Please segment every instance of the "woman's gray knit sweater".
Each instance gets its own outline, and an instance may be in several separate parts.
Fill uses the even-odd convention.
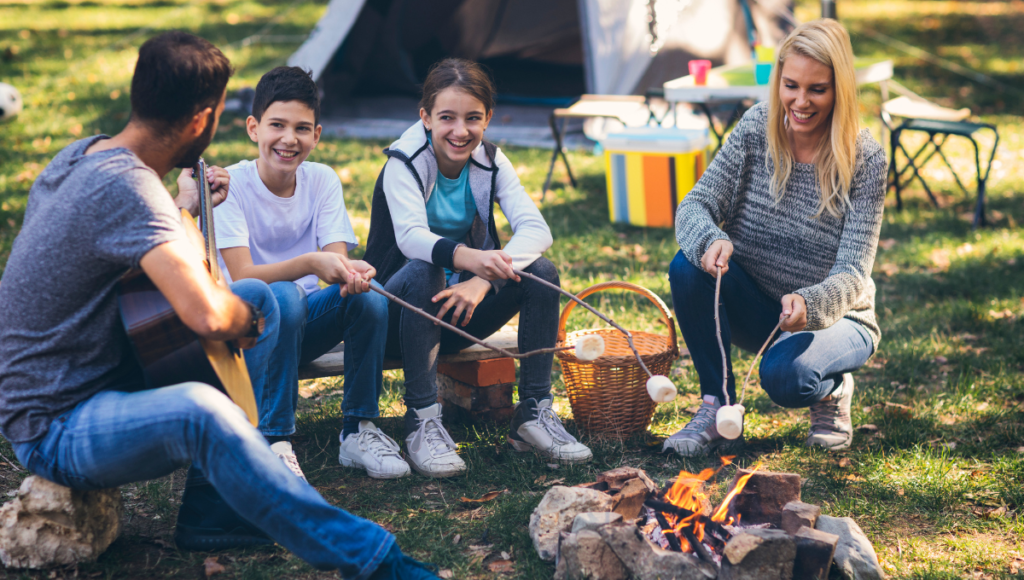
[[[826,329],[844,317],[860,323],[870,332],[876,349],[881,336],[874,310],[875,286],[871,277],[882,218],[887,167],[885,152],[866,130],[857,137],[857,162],[850,195],[851,205],[839,219],[826,212],[816,219],[820,198],[814,165],[796,163],[783,196],[777,204],[769,191],[770,172],[766,164],[768,103],[762,102],[747,111],[698,183],[679,205],[675,219],[677,241],[686,258],[699,269],[701,258],[715,240],[730,240],[734,246],[733,259],[752,277],[759,289],[775,301],[792,292],[803,296],[807,306],[807,331]]]

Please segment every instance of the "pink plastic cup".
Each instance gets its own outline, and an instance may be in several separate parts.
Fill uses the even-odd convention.
[[[698,59],[696,60],[689,60],[688,65],[690,74],[693,76],[695,85],[701,86],[706,85],[708,72],[711,68],[711,60]]]

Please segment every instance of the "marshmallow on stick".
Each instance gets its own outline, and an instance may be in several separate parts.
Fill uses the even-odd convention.
[[[575,343],[575,354],[578,359],[584,361],[591,361],[595,360],[603,354],[605,350],[605,341],[601,336],[592,334],[583,336],[577,339]]]
[[[663,375],[653,375],[648,380],[646,384],[647,390],[652,400],[657,403],[666,403],[671,401],[677,396],[677,389],[669,378]]]

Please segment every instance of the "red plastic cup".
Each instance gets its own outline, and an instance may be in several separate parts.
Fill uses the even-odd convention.
[[[708,71],[711,69],[711,60],[697,59],[688,61],[689,72],[693,76],[695,85],[701,86],[706,85]]]

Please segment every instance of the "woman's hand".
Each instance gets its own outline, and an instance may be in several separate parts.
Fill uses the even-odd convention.
[[[443,304],[438,312],[437,317],[443,319],[448,310],[454,307],[452,319],[452,324],[458,325],[460,317],[465,313],[461,326],[468,325],[473,315],[474,311],[490,290],[491,286],[489,282],[479,277],[475,277],[467,281],[456,284],[447,288],[432,298],[432,302],[436,303],[447,298],[447,301]]]
[[[181,209],[186,209],[194,217],[198,216],[200,204],[198,183],[193,179],[193,168],[184,168],[176,180],[178,188],[178,195],[175,199],[176,206]],[[209,166],[207,170],[207,178],[211,186],[211,200],[214,207],[223,202],[228,196],[230,176],[226,169],[216,166]]]
[[[734,249],[732,243],[727,240],[716,240],[708,249],[701,259],[701,265],[705,271],[712,275],[717,277],[719,266],[723,270],[720,272],[724,275],[729,269],[728,264]]]
[[[468,270],[472,272],[478,277],[488,281],[499,279],[512,279],[519,282],[520,278],[513,273],[512,258],[502,250],[481,251],[463,246],[458,246],[452,259],[457,270]]]
[[[782,316],[787,317],[780,327],[782,331],[789,332],[798,332],[803,330],[807,324],[807,314],[806,303],[803,297],[797,294],[788,294],[783,296],[781,300],[782,308]]]

